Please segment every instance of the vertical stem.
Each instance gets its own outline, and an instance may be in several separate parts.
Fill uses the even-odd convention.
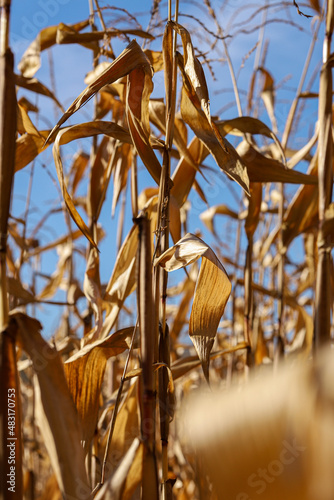
[[[253,243],[253,238],[251,235],[248,240],[248,245],[246,254],[245,271],[244,280],[245,296],[244,325],[245,337],[245,341],[247,344],[247,355],[246,364],[248,368],[251,368],[253,365],[251,340],[252,320],[253,293],[252,284],[252,265]]]
[[[133,149],[133,160],[131,168],[131,198],[132,210],[133,218],[137,217],[138,213],[138,192],[137,171],[137,155],[135,151]]]
[[[330,237],[332,235],[326,235],[323,230],[325,218],[325,213],[332,199],[332,185],[333,181],[332,160],[332,70],[331,66],[328,62],[330,54],[334,20],[334,8],[332,0],[328,0],[327,6],[326,35],[325,36],[323,50],[323,64],[320,77],[319,102],[319,149],[318,170],[319,192],[319,228],[317,244],[318,250],[318,257],[316,287],[315,314],[315,348],[317,349],[323,344],[330,340],[331,332],[331,312],[332,304],[331,273],[332,263]]]
[[[6,500],[10,498],[14,500],[22,498],[22,449],[21,426],[20,394],[16,358],[15,338],[10,335],[9,331],[8,302],[6,280],[6,265],[8,220],[12,191],[15,163],[16,133],[16,99],[14,75],[13,69],[14,61],[13,55],[9,47],[10,0],[1,0],[0,5],[0,139],[0,375],[1,379],[0,398],[0,484],[1,498]],[[10,452],[14,453],[15,471],[13,478],[14,491],[9,490],[8,474],[14,469],[10,469]],[[15,414],[15,426],[11,426],[8,418],[9,398],[11,398],[11,407]]]
[[[138,267],[138,300],[139,320],[140,342],[142,373],[141,382],[141,432],[145,450],[144,455],[142,489],[142,496],[143,500],[153,500],[158,499],[158,483],[155,452],[155,406],[156,402],[155,383],[155,375],[153,371],[155,336],[154,307],[152,289],[152,266],[151,245],[150,222],[146,214],[141,214],[136,220],[139,230]]]
[[[284,356],[284,337],[283,324],[284,302],[284,278],[285,256],[282,251],[283,247],[283,231],[282,231],[284,215],[284,185],[280,184],[280,190],[279,215],[280,227],[278,247],[280,252],[277,270],[277,286],[279,297],[277,301],[277,314],[278,326],[277,330],[274,334],[275,343],[274,344],[274,369],[276,369],[279,361]]]

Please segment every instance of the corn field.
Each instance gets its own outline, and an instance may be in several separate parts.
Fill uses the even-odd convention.
[[[51,22],[67,10],[66,1],[50,0],[30,17],[48,20],[18,59],[10,27],[20,9],[19,1],[0,0],[0,220],[1,500],[75,500],[172,500],[332,500],[334,496],[334,454],[333,263],[334,223],[333,182],[332,37],[334,21],[334,1],[235,3],[206,0],[200,2],[145,0],[139,4],[110,5],[99,0],[80,1],[74,23]],[[34,26],[28,18],[21,17],[25,31]],[[84,81],[80,71],[87,60]],[[48,74],[48,84],[38,77]]]

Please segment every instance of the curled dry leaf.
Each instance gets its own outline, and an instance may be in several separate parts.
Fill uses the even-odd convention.
[[[66,188],[62,163],[60,153],[60,146],[82,137],[90,137],[100,134],[104,134],[126,142],[131,142],[131,138],[126,130],[114,123],[97,121],[95,122],[90,122],[68,127],[60,131],[57,135],[53,149],[53,154],[58,178],[65,203],[73,220],[92,245],[96,247],[96,245],[91,236],[88,228],[76,209],[73,201]]]
[[[37,135],[33,135],[25,134],[20,137],[16,140],[15,167],[15,172],[16,172],[22,169],[35,159],[38,155],[43,150],[44,146],[45,140],[49,133],[48,129],[47,131],[39,131]]]
[[[48,26],[40,31],[35,39],[24,53],[18,65],[19,70],[24,77],[29,78],[33,77],[41,65],[41,58],[40,53],[44,50],[56,44],[56,39],[58,27],[57,25],[55,26]],[[84,21],[73,25],[72,26],[72,30],[79,31],[89,25],[89,21]]]
[[[38,94],[43,95],[52,99],[64,113],[64,109],[57,99],[51,90],[50,90],[36,78],[27,78],[21,75],[14,74],[14,77],[16,85]]]
[[[210,124],[202,110],[195,106],[185,86],[183,84],[181,103],[181,111],[183,120],[188,124],[195,134],[204,144],[208,149],[221,169],[231,178],[237,182],[249,195],[249,181],[246,167],[239,155],[232,145],[224,138],[220,136],[220,142],[217,138],[217,133],[214,132],[212,126],[213,122]]]
[[[245,141],[243,141],[238,145],[237,150],[245,165],[246,165],[250,181],[255,182],[277,182],[297,184],[317,184],[317,179],[313,176],[312,176],[286,168],[281,163],[258,152],[258,151]]]
[[[66,361],[64,366],[70,392],[77,409],[80,418],[83,431],[83,441],[85,452],[88,452],[94,433],[97,422],[99,406],[99,397],[107,361],[110,357],[115,356],[125,351],[129,347],[134,327],[129,327],[118,331],[106,338],[88,344]]]
[[[200,104],[200,106],[204,113],[209,123],[211,123],[210,107],[208,90],[205,77],[204,72],[200,63],[194,54],[194,50],[189,32],[181,25],[172,21],[169,23],[181,37],[184,55],[184,64],[183,69],[188,78],[192,88],[196,95]]]
[[[264,123],[257,119],[249,117],[239,117],[231,120],[215,122],[222,138],[229,133],[241,135],[246,133],[255,134],[261,134],[274,140],[282,156],[282,162],[285,163],[285,158],[280,143],[275,135]],[[184,156],[178,164],[172,176],[173,184],[171,192],[181,207],[184,204],[192,187],[196,182],[195,178],[196,172],[193,167],[191,162]],[[194,159],[195,165],[199,166],[205,159],[208,155],[209,151],[202,141],[195,136],[187,147],[190,157]]]
[[[287,249],[290,244],[296,236],[318,225],[318,195],[319,191],[317,185],[306,185],[304,186],[300,186],[285,212],[283,222],[283,231],[282,233],[284,249]],[[312,176],[316,183],[318,171],[317,154],[309,167],[309,176]]]
[[[98,220],[110,179],[112,170],[115,160],[117,145],[117,140],[113,138],[105,136],[100,143],[96,152],[93,164],[90,170],[90,174],[87,197],[87,213],[91,220]]]
[[[231,291],[231,284],[224,268],[210,247],[199,238],[189,233],[175,245],[162,254],[155,262],[155,265],[160,265],[168,272],[182,268],[194,262],[202,256],[202,261],[199,274],[197,279],[194,299],[190,318],[189,329],[189,334],[194,344],[202,364],[204,375],[208,381],[209,375],[209,365],[210,353],[213,346],[219,323]]]
[[[151,67],[144,53],[142,51],[141,62],[141,66],[134,69],[128,74],[127,81],[126,111],[128,124],[131,136],[135,147],[141,159],[149,172],[158,185],[160,181],[161,167],[150,143],[149,110],[149,98],[153,88],[152,76],[153,76]]]
[[[262,87],[261,96],[266,108],[269,117],[273,128],[274,132],[277,133],[277,124],[274,110],[275,100],[275,96],[274,81],[270,73],[265,68],[259,67],[258,70],[262,73],[263,77],[263,83]]]
[[[249,242],[252,238],[258,225],[260,216],[262,199],[262,183],[254,183],[250,182],[250,196],[249,200],[247,216],[245,222],[245,231]]]
[[[7,282],[8,290],[9,294],[16,298],[16,299],[20,299],[19,302],[21,304],[26,304],[33,303],[37,301],[38,301],[33,293],[23,286],[20,280],[16,278],[17,279],[15,279],[11,277],[7,277]]]
[[[144,53],[136,41],[132,41],[122,53],[100,74],[95,78],[70,106],[63,115],[51,132],[46,142],[50,141],[57,132],[62,124],[77,111],[87,102],[100,90],[106,85],[114,82],[120,78],[126,76],[134,69],[142,65],[150,65]]]
[[[18,102],[17,124],[17,131],[22,135],[26,133],[35,136],[41,137],[41,135],[40,134],[31,120],[25,107],[19,103]]]
[[[84,462],[84,456],[80,441],[82,439],[80,422],[66,382],[63,365],[59,353],[46,342],[40,333],[41,327],[39,322],[22,313],[16,312],[11,315],[11,320],[16,326],[18,343],[31,358],[36,378],[36,418],[41,430],[48,453],[61,491],[64,497],[71,498],[78,498],[78,491],[82,488],[89,489]]]
[[[282,157],[282,163],[286,164],[285,163],[285,156],[281,144],[278,139],[274,132],[264,123],[259,119],[247,116],[241,116],[233,119],[215,122],[222,136],[229,134],[229,133],[233,135],[244,136],[244,134],[249,134],[256,135],[260,134],[273,139]]]

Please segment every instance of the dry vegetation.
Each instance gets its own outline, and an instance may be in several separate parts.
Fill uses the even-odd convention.
[[[334,2],[265,2],[231,10],[226,2],[193,2],[193,14],[181,4],[153,2],[146,31],[132,13],[90,0],[90,19],[71,25],[60,24],[42,29],[19,62],[19,74],[15,74],[9,36],[10,0],[1,2],[0,63],[0,216],[1,437],[1,499],[60,499],[252,499],[330,500],[334,497],[333,464],[333,361],[327,351],[331,341],[334,213],[332,198],[332,66],[331,41],[334,19]],[[52,74],[52,48],[58,44],[67,52],[77,43],[93,56],[83,90],[65,112],[62,98],[35,77],[46,49]],[[310,30],[309,47],[294,56],[305,61],[299,83],[288,103],[285,92],[286,117],[276,99],[288,84],[267,69],[269,27],[281,23],[291,30]],[[57,176],[60,199],[38,220],[33,217],[31,185],[39,180],[39,159],[52,151],[48,158],[49,183]],[[17,212],[12,187],[14,175],[23,169],[31,171],[23,215]],[[60,118],[54,127],[42,129],[35,94],[51,100]],[[43,306],[59,309],[58,324],[49,340],[42,336]],[[258,37],[255,45],[246,44],[240,61],[230,57],[230,42],[252,35]],[[102,213],[107,203],[117,215],[117,236]],[[208,177],[218,185],[220,202],[212,205]],[[309,63],[316,44],[323,44],[323,62]],[[100,264],[106,254],[115,256],[110,277]],[[243,93],[238,80],[248,66],[248,88]],[[57,225],[57,237],[51,241],[44,229],[47,224]],[[11,469],[9,441],[15,443],[15,469]],[[193,214],[192,203],[200,199],[204,210]],[[57,260],[54,269],[46,257],[57,249]],[[219,73],[225,67],[224,85]],[[193,403],[183,403],[190,393]]]

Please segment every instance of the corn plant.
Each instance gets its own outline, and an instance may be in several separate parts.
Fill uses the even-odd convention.
[[[333,458],[330,399],[333,286],[332,52],[333,2],[267,2],[230,9],[226,2],[194,2],[192,14],[185,1],[152,2],[150,13],[145,12],[146,30],[133,11],[89,0],[87,18],[43,27],[18,62],[19,74],[15,74],[9,24],[19,7],[7,0],[1,2],[0,63],[0,238],[1,454],[1,493],[3,499],[185,499],[250,498],[256,486],[264,498],[333,499],[334,487],[329,465]],[[288,33],[312,29],[299,83],[283,112],[277,98],[289,82],[277,83],[270,57],[270,26],[287,25]],[[83,90],[74,88],[70,104],[57,91],[56,50],[68,54],[75,48],[90,55]],[[47,181],[58,195],[42,214],[39,197]],[[233,53],[233,41],[253,35],[258,38],[253,46],[245,45],[241,62]],[[29,175],[22,214],[14,178],[22,183],[23,175]],[[47,54],[51,84],[46,86],[36,75]],[[312,56],[323,37],[323,61],[312,66]],[[248,69],[246,91],[239,78]],[[56,116],[45,119],[43,105]],[[47,314],[57,310],[54,326]],[[212,204],[214,188],[220,201]],[[315,422],[305,421],[307,410]]]

